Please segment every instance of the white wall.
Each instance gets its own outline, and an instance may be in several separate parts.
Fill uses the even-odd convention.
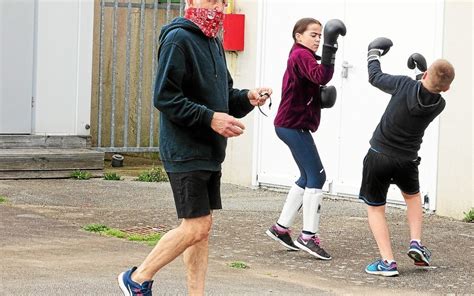
[[[238,0],[236,3],[234,13],[241,13],[245,14],[245,38],[244,42],[245,46],[244,51],[238,52],[237,55],[228,53],[227,56],[228,67],[234,79],[234,87],[251,89],[257,87],[256,83],[257,39],[258,5],[256,0]],[[251,186],[252,182],[252,164],[254,160],[253,153],[254,149],[253,145],[254,137],[254,118],[259,109],[255,110],[242,119],[242,121],[246,127],[244,134],[238,137],[229,139],[228,143],[226,159],[223,164],[223,182],[227,182],[245,186]]]
[[[90,135],[85,125],[90,123],[91,94],[92,56],[93,26],[93,17],[94,11],[93,0],[76,0],[60,1],[38,0],[37,5],[36,63],[35,78],[36,77],[33,134],[62,135]]]
[[[446,108],[441,116],[440,123],[439,149],[438,185],[437,214],[457,218],[464,218],[464,213],[474,206],[474,189],[473,136],[474,130],[473,121],[474,107],[472,102],[474,98],[473,89],[473,38],[474,30],[472,21],[474,10],[472,1],[447,0],[445,4],[445,17],[443,56],[455,66],[456,76],[450,90],[443,95],[447,102]]]

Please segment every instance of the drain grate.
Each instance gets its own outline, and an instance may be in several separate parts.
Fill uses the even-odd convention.
[[[134,227],[123,229],[120,230],[130,235],[149,235],[164,232],[165,228],[164,224],[159,226],[154,226],[156,227],[150,226],[146,226]]]

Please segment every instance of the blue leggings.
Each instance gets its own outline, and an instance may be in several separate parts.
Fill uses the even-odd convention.
[[[275,127],[276,134],[289,148],[300,171],[300,176],[296,183],[300,188],[314,188],[321,189],[326,181],[326,174],[312,136],[310,132],[306,130],[285,128],[281,127]]]

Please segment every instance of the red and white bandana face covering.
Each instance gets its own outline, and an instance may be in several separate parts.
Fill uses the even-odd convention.
[[[224,13],[215,9],[199,8],[188,8],[185,12],[185,18],[190,20],[194,22],[202,31],[207,37],[211,38],[215,38],[222,27],[224,17]]]

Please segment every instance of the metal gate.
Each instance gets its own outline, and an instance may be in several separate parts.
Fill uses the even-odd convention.
[[[158,38],[161,27],[169,22],[175,17],[183,15],[185,0],[96,0],[95,5],[94,48],[91,125],[92,144],[97,150],[107,152],[158,152],[158,146],[158,119],[159,113],[153,105],[154,81],[157,63]]]

